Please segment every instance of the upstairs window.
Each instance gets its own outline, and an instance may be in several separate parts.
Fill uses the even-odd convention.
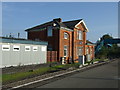
[[[64,39],[68,39],[68,33],[64,32]]]
[[[48,37],[54,36],[53,35],[53,30],[52,26],[48,26],[47,29],[47,33]]]
[[[77,32],[77,36],[78,40],[82,40],[83,39],[83,35],[82,31],[78,30]]]
[[[67,57],[68,52],[67,47],[65,44],[64,49],[64,57]]]

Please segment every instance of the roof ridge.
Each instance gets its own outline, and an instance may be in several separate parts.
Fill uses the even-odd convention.
[[[36,28],[34,27],[38,27],[49,23],[52,23],[54,21],[50,21],[37,25],[34,26],[25,30],[25,31],[31,29]]]
[[[62,23],[69,22],[80,21],[84,19],[79,19],[75,20],[65,21]]]

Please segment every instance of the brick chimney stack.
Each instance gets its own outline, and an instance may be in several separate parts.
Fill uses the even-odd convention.
[[[61,18],[57,18],[52,20],[55,21],[62,22],[62,19]]]

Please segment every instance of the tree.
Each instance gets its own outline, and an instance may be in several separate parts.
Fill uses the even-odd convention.
[[[106,34],[102,36],[100,40],[101,41],[107,39],[112,39],[113,37],[108,34]]]
[[[117,44],[113,44],[113,46],[109,49],[108,56],[110,58],[116,58],[120,57],[120,47],[117,46]]]
[[[109,51],[107,47],[103,46],[104,47],[101,47],[100,51],[97,53],[96,57],[101,59],[105,59],[108,58],[108,51]]]

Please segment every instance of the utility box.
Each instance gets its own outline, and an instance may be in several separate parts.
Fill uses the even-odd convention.
[[[84,55],[80,55],[82,56],[79,56],[78,61],[80,64],[84,65],[85,64],[84,57],[85,59]]]

